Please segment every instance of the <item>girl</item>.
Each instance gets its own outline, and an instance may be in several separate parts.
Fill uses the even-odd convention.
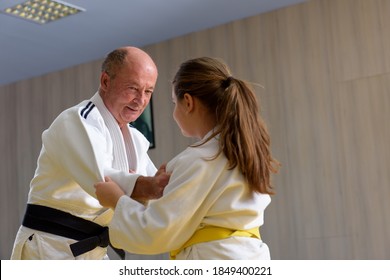
[[[207,260],[214,259],[271,259],[268,247],[261,239],[259,228],[263,223],[264,211],[271,201],[270,195],[274,193],[270,178],[272,173],[276,174],[279,164],[271,155],[269,134],[259,113],[256,96],[247,83],[232,76],[226,64],[215,58],[202,57],[184,62],[180,67],[173,80],[172,100],[175,105],[173,116],[184,136],[199,138],[198,142],[190,146],[167,164],[167,172],[171,173],[170,180],[164,191],[163,197],[144,205],[126,196],[116,183],[107,178],[105,182],[96,184],[96,195],[103,206],[115,209],[115,214],[109,226],[110,240],[114,246],[134,253],[147,254],[155,254],[170,251],[171,259]]]

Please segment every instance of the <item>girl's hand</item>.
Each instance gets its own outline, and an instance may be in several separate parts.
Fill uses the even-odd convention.
[[[100,204],[104,207],[108,207],[114,209],[115,209],[117,203],[119,199],[122,195],[125,195],[124,191],[113,181],[109,177],[105,177],[105,182],[101,182],[97,183],[94,185],[96,190],[95,192],[98,200]]]

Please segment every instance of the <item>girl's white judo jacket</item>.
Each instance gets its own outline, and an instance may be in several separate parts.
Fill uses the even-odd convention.
[[[102,207],[96,199],[94,185],[97,181],[103,181],[105,176],[109,176],[124,188],[127,194],[132,194],[135,182],[139,175],[155,176],[156,168],[148,156],[149,143],[143,135],[135,128],[127,127],[121,131],[116,121],[104,104],[99,94],[97,92],[92,98],[62,112],[42,135],[42,146],[35,175],[31,182],[28,203],[46,206],[64,211],[104,226],[108,225],[114,212]],[[70,239],[21,226],[17,234],[11,259],[29,258],[58,259],[74,259],[69,247],[75,240]],[[99,247],[78,257],[76,259],[101,259],[106,257],[107,248]],[[130,169],[134,170],[138,175],[129,173]]]
[[[238,168],[229,171],[227,160],[222,152],[216,159],[210,160],[217,153],[219,141],[215,138],[200,146],[196,147],[189,147],[167,164],[167,171],[172,173],[169,182],[164,191],[163,197],[157,200],[151,201],[145,206],[126,196],[122,196],[119,200],[109,227],[110,236],[112,244],[134,253],[147,254],[153,254],[172,251],[181,247],[194,233],[197,229],[207,226],[214,226],[231,229],[244,230],[260,227],[263,223],[264,211],[271,200],[269,195],[251,192]],[[230,237],[225,239],[196,244],[186,248],[177,255],[175,259],[270,259],[268,246],[260,239],[244,237]]]

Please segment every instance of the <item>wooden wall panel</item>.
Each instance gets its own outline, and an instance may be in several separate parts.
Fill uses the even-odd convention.
[[[387,202],[390,197],[390,152],[389,148],[390,132],[390,126],[387,121],[390,117],[390,74],[385,74],[373,77],[340,83],[337,92],[337,115],[339,120],[338,133],[340,148],[339,162],[341,163],[343,208],[345,228],[347,228],[352,236],[354,257],[358,258],[364,254],[368,258],[389,258],[390,242],[387,240],[390,232],[390,225],[388,215],[390,207]]]
[[[18,167],[17,162],[15,135],[15,122],[17,106],[14,96],[14,87],[12,86],[0,89],[0,127],[1,131],[0,144],[0,151],[2,158],[0,165],[0,218],[3,226],[0,232],[0,259],[7,259],[12,248],[15,231],[19,226],[20,222],[18,218],[18,211],[17,207],[19,197],[24,195],[24,193],[19,193],[17,183],[16,171]]]
[[[388,51],[390,46],[390,39],[388,35],[388,30],[390,23],[389,13],[390,9],[390,2],[386,0],[340,0],[338,1],[322,1],[323,9],[328,13],[327,18],[329,21],[329,32],[332,55],[330,57],[334,66],[332,69],[333,77],[338,81],[348,80],[367,77],[390,72],[390,55]]]

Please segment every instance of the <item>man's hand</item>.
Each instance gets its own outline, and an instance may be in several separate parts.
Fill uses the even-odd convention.
[[[132,195],[131,193],[131,198],[140,202],[144,202],[153,199],[157,199],[161,197],[165,188],[168,183],[170,178],[170,174],[166,172],[166,164],[162,164],[159,168],[154,177],[139,176],[137,180]]]

